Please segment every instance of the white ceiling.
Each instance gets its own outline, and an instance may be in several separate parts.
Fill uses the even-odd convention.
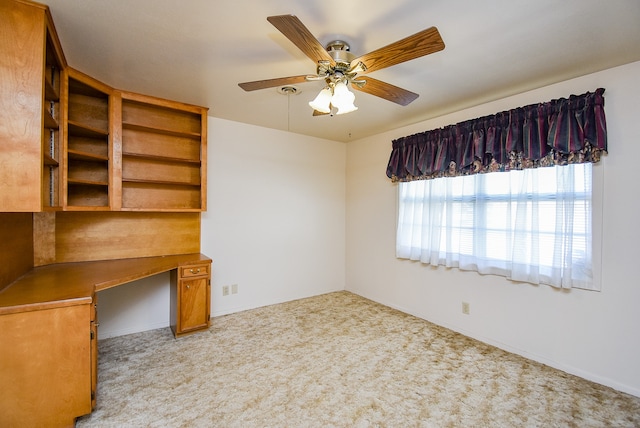
[[[119,89],[143,93],[208,107],[210,116],[339,141],[354,140],[496,99],[616,66],[640,60],[640,0],[394,0],[241,0],[227,1],[205,0],[43,0],[49,5],[69,65]],[[296,86],[301,92],[297,95],[280,95],[275,88],[246,92],[236,85],[241,82],[315,73],[315,65],[265,19],[268,15],[295,14],[323,45],[334,39],[346,40],[357,57],[432,26],[438,27],[446,46],[443,51],[371,73],[372,77],[419,94],[419,99],[405,107],[355,90],[358,111],[346,115],[313,117],[309,103],[322,88],[322,82],[307,82]]]

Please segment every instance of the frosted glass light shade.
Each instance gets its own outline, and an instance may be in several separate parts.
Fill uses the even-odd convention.
[[[321,91],[313,101],[309,102],[309,105],[315,110],[322,113],[331,113],[331,108],[330,104],[332,99],[332,93],[330,88],[326,87]]]
[[[350,92],[344,82],[340,82],[335,85],[334,90],[333,96],[331,100],[331,104],[339,110],[335,113],[338,115],[347,113],[352,112],[358,109],[354,104],[355,96],[352,92]]]

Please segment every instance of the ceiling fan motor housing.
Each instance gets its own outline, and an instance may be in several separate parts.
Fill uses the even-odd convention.
[[[328,61],[322,61],[318,62],[317,75],[325,75],[327,79],[327,83],[335,83],[345,79],[349,80],[356,75],[351,70],[351,63],[356,56],[350,52],[350,46],[345,42],[341,40],[335,40],[330,42],[325,46],[328,53],[334,61],[335,65],[331,66]]]

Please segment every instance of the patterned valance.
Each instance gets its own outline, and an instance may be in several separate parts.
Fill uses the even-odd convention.
[[[605,90],[601,88],[596,91],[518,108],[394,140],[386,174],[393,181],[408,181],[451,176],[587,162],[598,162],[602,153],[607,151],[607,136],[603,94]]]

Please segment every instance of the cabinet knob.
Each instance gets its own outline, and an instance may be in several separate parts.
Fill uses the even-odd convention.
[[[197,269],[191,268],[190,271],[192,274],[196,274],[200,272],[200,270],[198,267]]]
[[[188,285],[187,284],[186,289],[190,289],[190,285]]]

